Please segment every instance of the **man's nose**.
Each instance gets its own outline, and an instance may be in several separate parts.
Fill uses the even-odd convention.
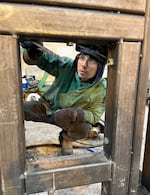
[[[82,66],[87,67],[88,65],[88,59],[84,59],[82,65]]]

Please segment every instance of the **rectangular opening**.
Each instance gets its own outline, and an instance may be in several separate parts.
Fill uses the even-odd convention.
[[[61,156],[61,146],[59,140],[59,135],[62,130],[63,129],[55,125],[43,122],[37,122],[24,120],[25,132],[26,154],[27,175],[26,182],[26,189],[29,194],[45,191],[54,190],[54,182],[56,190],[57,189],[67,188],[81,185],[85,185],[95,183],[99,183],[110,180],[111,170],[111,163],[104,154],[103,146],[107,141],[104,137],[105,113],[105,111],[99,119],[99,122],[94,126],[87,137],[73,142],[73,155]],[[22,78],[22,86],[23,100],[24,102],[33,101],[39,101],[39,99],[51,86],[55,79],[55,77],[45,72],[35,65],[27,65],[23,59],[24,48],[20,46]],[[92,40],[94,41],[85,40],[75,41],[45,40],[36,37],[36,41],[43,41],[43,49],[49,49],[60,56],[66,56],[74,60],[76,56],[80,52],[76,51],[76,43],[81,44],[97,44],[97,42],[103,45],[107,45],[108,43],[104,41]],[[33,38],[25,37],[20,38],[20,45],[25,41],[29,41]],[[107,67],[105,67],[102,79],[107,78]],[[68,175],[66,180],[62,182],[64,174]],[[90,173],[90,178],[86,176]],[[67,83],[68,78],[66,78]]]

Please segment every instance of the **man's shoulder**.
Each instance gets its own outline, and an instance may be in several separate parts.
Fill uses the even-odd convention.
[[[96,84],[97,86],[106,88],[107,82],[107,78],[101,78]]]
[[[63,56],[61,57],[60,57],[62,62],[64,63],[62,64],[67,64],[72,65],[74,61],[74,60],[68,57],[64,56]]]

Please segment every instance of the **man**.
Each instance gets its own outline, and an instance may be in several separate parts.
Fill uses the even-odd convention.
[[[80,52],[76,57],[75,60],[73,60],[67,57],[61,57],[49,50],[46,50],[41,46],[35,42],[25,42],[21,45],[25,48],[23,55],[24,60],[27,64],[32,65],[36,65],[43,70],[56,77],[51,87],[44,94],[39,101],[24,102],[24,112],[25,120],[30,120],[40,122],[44,122],[56,125],[62,128],[59,138],[61,146],[61,154],[64,155],[73,154],[73,149],[72,142],[83,138],[87,137],[92,125],[96,124],[99,120],[104,111],[105,107],[104,100],[106,93],[106,81],[102,77],[106,60],[107,51],[105,47],[97,47],[93,45],[76,45],[76,50]]]

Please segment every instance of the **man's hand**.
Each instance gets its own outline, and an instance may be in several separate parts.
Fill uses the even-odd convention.
[[[67,109],[62,109],[53,113],[51,120],[52,120],[54,124],[55,124],[66,130],[67,130],[72,123],[80,123],[84,122],[84,111],[81,109],[69,108],[65,108]]]
[[[28,41],[23,41],[25,42],[21,42],[21,46],[25,49],[26,49],[29,57],[33,60],[37,60],[42,56],[43,52],[40,47],[41,46],[43,46],[42,42]]]

